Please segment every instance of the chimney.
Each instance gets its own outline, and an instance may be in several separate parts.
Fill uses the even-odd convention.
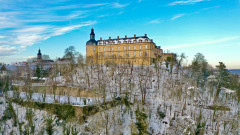
[[[102,37],[100,37],[100,41],[102,41]]]
[[[117,36],[117,39],[119,39],[119,36]]]
[[[109,37],[109,40],[111,40],[111,37]]]
[[[125,38],[127,38],[127,35],[125,35]]]
[[[134,38],[136,38],[136,34],[134,34]]]
[[[147,34],[145,34],[145,37],[147,37]]]

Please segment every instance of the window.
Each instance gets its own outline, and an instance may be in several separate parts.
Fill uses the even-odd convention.
[[[118,57],[120,57],[120,53],[118,53]]]
[[[124,57],[126,57],[126,52],[124,52]]]
[[[110,51],[110,47],[108,47],[108,51]]]
[[[114,51],[114,47],[112,47],[112,51]]]
[[[124,50],[126,50],[126,46],[124,46]]]
[[[147,52],[145,52],[145,56],[148,56]]]
[[[149,46],[145,45],[145,49],[149,48],[147,47]]]
[[[134,52],[134,57],[136,57],[136,52]]]
[[[103,53],[103,59],[105,57],[105,53]]]
[[[139,52],[139,56],[141,56],[141,52]]]
[[[95,51],[95,47],[94,46],[93,51]]]
[[[108,57],[110,57],[110,53],[108,53]]]
[[[120,49],[120,47],[118,47],[118,52]]]
[[[130,50],[130,46],[128,46],[128,50]]]
[[[136,46],[134,46],[134,51],[136,48]]]
[[[101,51],[101,48],[99,48],[99,51]]]
[[[130,56],[130,51],[128,54],[129,58]]]
[[[114,53],[112,53],[112,57],[114,57]]]
[[[105,47],[104,46],[103,51],[105,51]]]
[[[141,49],[141,45],[139,45],[139,49]]]

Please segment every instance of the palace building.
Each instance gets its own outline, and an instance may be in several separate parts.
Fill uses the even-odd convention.
[[[131,63],[134,65],[149,65],[157,61],[162,61],[166,59],[168,57],[172,57],[173,59],[176,55],[172,53],[163,53],[163,50],[153,42],[153,40],[148,38],[146,33],[144,36],[138,36],[134,35],[134,37],[129,37],[125,36],[124,38],[119,38],[119,36],[113,40],[110,36],[109,39],[102,40],[104,39],[100,38],[100,40],[95,40],[95,35],[94,30],[92,27],[90,35],[90,39],[86,44],[86,55],[87,61],[88,63],[97,64],[106,64],[110,62],[111,63],[112,62],[118,64],[126,64]]]

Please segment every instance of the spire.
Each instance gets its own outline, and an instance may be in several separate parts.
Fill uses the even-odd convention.
[[[42,59],[42,56],[40,48],[39,48],[37,56],[37,59]]]
[[[90,39],[93,40],[95,40],[95,35],[93,27],[92,27],[90,35]]]

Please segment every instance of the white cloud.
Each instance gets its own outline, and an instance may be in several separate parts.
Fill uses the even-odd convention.
[[[96,23],[96,21],[90,21],[80,24],[76,25],[72,25],[63,27],[59,27],[41,26],[35,26],[23,29],[19,29],[14,31],[16,33],[17,33],[13,40],[14,40],[13,44],[20,45],[21,48],[23,49],[28,46],[34,45],[34,44],[47,39],[53,36],[63,35],[64,34],[73,30],[75,30],[81,27],[86,26],[92,25]]]
[[[42,26],[38,25],[40,26],[27,26],[27,28],[20,29],[14,30],[13,31],[13,32],[20,33],[41,33],[46,31],[51,27],[49,26]]]
[[[112,4],[112,8],[123,8],[129,5],[129,3],[125,4],[121,4],[117,2]]]
[[[30,56],[26,57],[26,59],[29,59],[36,58],[36,56]]]
[[[57,28],[51,35],[51,36],[55,36],[64,34],[70,31],[80,28],[80,27],[92,25],[96,23],[96,21],[89,21],[82,24],[78,25],[76,25],[68,26],[60,28]]]
[[[174,16],[169,20],[175,20],[179,18],[184,16],[186,14],[178,14]]]
[[[157,24],[162,22],[158,19],[156,19],[149,22],[151,24]]]
[[[213,44],[222,43],[224,42],[236,40],[240,38],[239,36],[236,36],[232,37],[228,37],[215,40],[203,42],[195,43],[187,44],[173,45],[174,46],[165,47],[165,49],[173,49],[182,48],[191,47],[205,45]]]
[[[7,45],[2,45],[4,46],[0,46],[0,56],[6,56],[14,54],[18,53],[17,52],[17,48],[15,47],[11,47]]]
[[[188,5],[198,3],[199,2],[208,1],[210,0],[177,0],[179,1],[175,1],[169,4],[170,5]]]
[[[0,36],[0,39],[3,38],[7,37],[5,36]]]

